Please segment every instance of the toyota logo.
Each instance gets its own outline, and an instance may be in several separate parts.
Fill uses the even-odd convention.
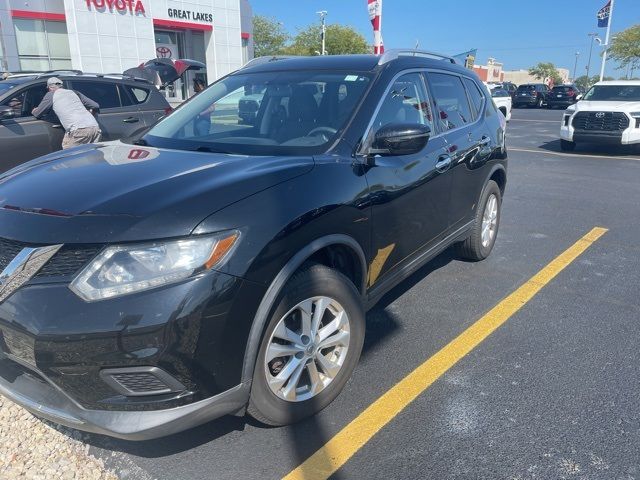
[[[596,118],[603,118],[605,116],[605,112],[597,112],[595,115]]]
[[[165,46],[161,46],[156,48],[157,57],[160,58],[170,58],[172,55],[171,49]]]

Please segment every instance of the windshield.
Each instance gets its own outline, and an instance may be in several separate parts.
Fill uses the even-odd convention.
[[[321,153],[345,125],[361,99],[370,81],[369,75],[357,73],[298,71],[260,73],[231,75],[214,84],[196,96],[150,130],[143,138],[149,146],[240,154],[267,155],[292,155]]]
[[[494,89],[491,92],[492,97],[507,97],[511,96],[509,94],[506,90],[498,88]]]
[[[587,101],[640,101],[640,85],[595,85],[584,95],[583,99]]]

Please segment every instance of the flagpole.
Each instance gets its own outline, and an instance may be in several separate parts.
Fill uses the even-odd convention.
[[[605,47],[603,54],[601,69],[600,76],[600,81],[603,81],[605,69],[607,55],[607,51],[609,47],[610,30],[611,28],[613,13],[615,0],[611,0],[611,4],[609,14],[606,35],[604,47]]]

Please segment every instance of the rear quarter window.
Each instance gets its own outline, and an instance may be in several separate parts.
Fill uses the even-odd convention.
[[[146,102],[149,97],[150,93],[148,89],[126,85],[119,85],[121,99],[123,105],[131,105],[133,104],[138,105]]]

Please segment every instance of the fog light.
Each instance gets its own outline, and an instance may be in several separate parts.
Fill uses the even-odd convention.
[[[133,367],[131,368],[105,369],[100,372],[101,378],[112,388],[119,393],[126,396],[139,396],[158,395],[183,391],[187,388],[181,383],[166,372],[156,367]]]

